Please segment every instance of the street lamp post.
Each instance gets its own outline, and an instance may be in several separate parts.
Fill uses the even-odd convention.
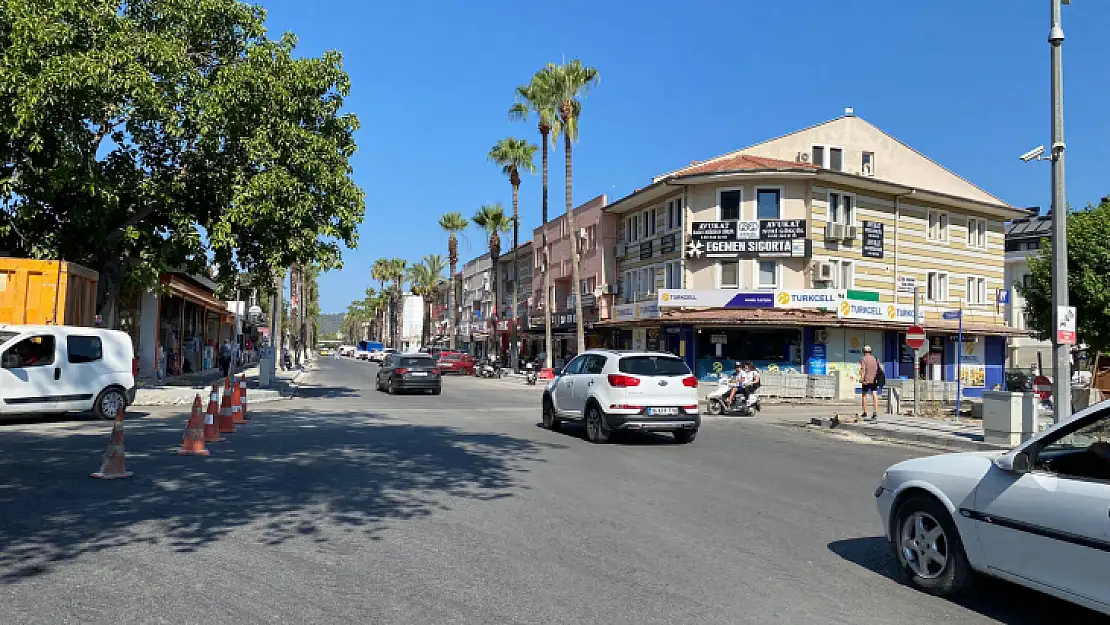
[[[1051,0],[1051,24],[1048,39],[1051,49],[1051,84],[1052,140],[1051,152],[1053,193],[1052,198],[1053,231],[1052,244],[1052,266],[1053,334],[1052,339],[1055,374],[1053,384],[1054,404],[1054,421],[1059,424],[1071,415],[1070,346],[1059,341],[1060,315],[1069,304],[1067,265],[1067,210],[1065,190],[1065,148],[1063,122],[1062,46],[1064,35],[1061,23],[1061,4],[1069,4],[1069,0]]]

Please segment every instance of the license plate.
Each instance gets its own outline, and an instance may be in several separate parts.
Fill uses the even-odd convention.
[[[426,376],[429,374],[426,372],[412,372],[411,375],[414,376]]]
[[[679,409],[676,407],[660,407],[656,408],[648,408],[648,414],[657,416],[670,415],[677,415]]]

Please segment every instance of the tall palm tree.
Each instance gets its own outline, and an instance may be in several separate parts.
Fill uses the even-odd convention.
[[[535,174],[535,168],[533,160],[537,146],[524,140],[510,137],[500,140],[490,151],[488,157],[490,161],[502,167],[502,173],[508,177],[513,189],[513,213],[512,217],[513,229],[513,265],[512,318],[510,350],[511,365],[515,371],[518,360],[517,333],[517,308],[519,300],[519,271],[518,260],[519,234],[519,201],[520,171]]]
[[[582,297],[577,293],[580,289],[580,274],[577,229],[573,213],[572,186],[572,143],[578,139],[578,122],[582,108],[581,99],[589,89],[597,85],[599,81],[599,73],[596,68],[584,66],[579,59],[575,59],[561,65],[549,64],[543,71],[547,73],[558,102],[558,111],[563,133],[565,157],[565,182],[566,212],[571,239],[573,288],[576,294],[575,305],[577,344],[577,350],[579,354],[585,350],[584,329],[582,314]]]
[[[431,305],[438,292],[443,272],[446,267],[446,263],[441,255],[433,254],[424,256],[422,261],[409,267],[407,272],[412,292],[422,297],[424,310],[421,332],[421,345],[427,345],[427,339],[429,334],[431,318],[430,313]]]
[[[407,261],[397,257],[387,260],[387,276],[390,283],[388,288],[389,298],[390,326],[390,333],[391,346],[398,351],[402,351],[403,329],[403,306],[404,284],[406,272]]]
[[[549,140],[557,140],[561,127],[558,111],[559,102],[550,75],[541,70],[535,74],[528,84],[516,87],[517,101],[509,109],[509,119],[525,121],[529,112],[534,112],[538,118],[538,130],[541,135],[542,146],[542,225],[546,226],[548,219],[548,174]],[[551,319],[553,298],[550,274],[546,267],[549,254],[546,227],[543,227],[541,238],[541,255],[544,265],[544,289],[545,367],[552,368],[552,342]]]
[[[491,282],[490,286],[494,303],[492,316],[495,325],[492,334],[496,334],[496,323],[499,317],[498,312],[500,300],[497,284],[497,266],[501,250],[500,233],[509,231],[512,226],[512,219],[505,215],[503,207],[500,203],[483,205],[477,212],[471,220],[488,234],[489,247],[491,259]]]
[[[453,300],[456,288],[456,271],[459,258],[458,253],[458,242],[456,234],[466,229],[468,225],[468,220],[461,213],[452,211],[442,215],[438,222],[440,227],[449,234],[448,243],[448,258],[450,269],[448,297],[448,324],[447,328],[450,348],[454,350],[456,346],[455,320],[457,305]]]
[[[389,277],[389,260],[384,258],[380,258],[375,260],[371,267],[371,275],[372,279],[379,281],[379,293],[385,294],[386,290],[385,284]],[[383,317],[378,338],[385,344],[390,343],[384,335],[389,321],[385,318],[385,309],[378,309],[375,313],[383,315]]]

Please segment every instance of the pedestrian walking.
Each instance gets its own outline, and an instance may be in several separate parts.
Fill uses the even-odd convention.
[[[871,346],[865,345],[863,349],[863,355],[859,363],[859,373],[861,385],[862,420],[877,421],[878,417],[878,391],[884,381],[882,371],[879,363],[873,354]],[[867,401],[869,394],[872,401],[872,412],[869,419],[867,413]]]
[[[219,366],[223,376],[228,377],[233,355],[233,349],[230,339],[225,339],[220,348]]]

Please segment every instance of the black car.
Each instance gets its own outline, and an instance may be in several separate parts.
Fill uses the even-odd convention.
[[[435,395],[441,394],[441,372],[435,359],[427,354],[403,354],[393,353],[386,357],[378,371],[376,383],[379,391],[385,390],[392,394],[406,390],[416,390],[429,391]]]

